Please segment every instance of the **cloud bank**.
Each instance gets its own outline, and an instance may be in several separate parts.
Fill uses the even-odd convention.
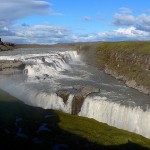
[[[42,15],[46,15],[50,13],[50,3],[46,2],[47,1],[37,0],[1,0],[0,9],[0,20],[5,22],[8,21],[16,20],[21,18],[35,14]]]
[[[8,41],[18,43],[31,43],[48,44],[57,43],[64,42],[62,43],[69,42],[75,42],[98,41],[108,41],[131,40],[150,40],[150,16],[145,13],[141,14],[137,16],[133,14],[133,10],[129,8],[125,7],[120,8],[118,13],[114,14],[113,21],[109,23],[109,25],[117,27],[118,29],[96,33],[89,33],[85,34],[75,33],[71,27],[59,26],[53,26],[49,24],[45,24],[29,25],[27,23],[19,24],[14,23],[14,21],[33,15],[58,15],[61,17],[62,13],[55,13],[52,9],[52,5],[49,3],[43,0],[1,0],[0,11],[0,36],[4,41]],[[94,22],[93,18],[89,17],[90,16],[86,16],[81,19],[87,21],[92,21]]]
[[[114,17],[114,21],[110,24],[117,26],[133,26],[137,29],[143,31],[145,31],[150,32],[150,15],[144,14],[138,15],[140,16],[136,16],[125,14],[115,14]]]

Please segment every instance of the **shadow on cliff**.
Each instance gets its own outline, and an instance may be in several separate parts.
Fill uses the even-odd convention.
[[[127,144],[116,146],[113,145],[109,146],[100,145],[95,143],[90,142],[86,139],[70,133],[60,128],[58,124],[60,121],[59,116],[52,110],[46,110],[29,106],[17,101],[6,102],[4,101],[0,101],[0,149],[9,149],[13,150],[20,149],[26,149],[31,150],[29,149],[35,150],[33,149],[40,150],[48,150],[52,149],[55,150],[59,150],[80,149],[78,150],[84,149],[88,150],[88,149],[92,150],[96,149],[105,150],[146,150],[147,148],[142,147],[139,145],[129,142]]]

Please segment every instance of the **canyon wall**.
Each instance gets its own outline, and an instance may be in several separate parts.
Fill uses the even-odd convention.
[[[128,86],[136,89],[146,94],[150,94],[150,42],[144,41],[135,41],[131,42],[105,42],[97,44],[84,45],[80,51],[80,53],[85,61],[90,64],[94,65],[99,68],[105,70],[106,73],[111,75],[118,79],[123,80]]]

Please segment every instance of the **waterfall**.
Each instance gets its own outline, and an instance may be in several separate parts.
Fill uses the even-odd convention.
[[[79,116],[85,116],[83,117],[93,118],[100,122],[106,123],[112,126],[140,134],[150,139],[150,110],[145,108],[146,105],[150,106],[149,96],[143,95],[132,89],[127,87],[122,83],[107,75],[95,68],[87,65],[82,61],[76,51],[71,50],[67,49],[45,49],[32,49],[26,50],[21,49],[15,51],[7,52],[3,52],[1,56],[0,55],[0,60],[19,60],[23,62],[25,66],[24,74],[15,74],[7,76],[0,74],[0,88],[29,105],[40,107],[47,109],[55,109],[72,114],[73,100],[75,93],[71,93],[69,88],[75,85],[90,86],[94,87],[97,89],[101,89],[99,94],[94,93],[85,98],[83,104],[80,105],[81,109],[79,108]],[[67,102],[64,103],[63,99],[56,94],[58,90],[62,89],[66,89],[70,92]],[[75,102],[78,103],[78,98]],[[140,107],[142,106],[144,110]]]
[[[94,96],[96,97],[87,97],[84,102],[80,112],[79,115],[80,116],[89,117],[87,118],[92,118],[96,119],[96,120],[118,128],[126,130],[140,134],[148,138],[150,138],[150,110],[144,111],[139,107],[135,107],[125,106],[115,102],[109,101],[108,101],[106,97]]]
[[[40,54],[32,54],[20,55],[20,54],[12,56],[0,56],[0,60],[18,60],[23,61],[26,65],[24,72],[29,76],[27,77],[35,77],[39,79],[41,78],[43,79],[47,78],[51,78],[59,76],[61,72],[66,70],[70,69],[69,67],[69,63],[73,61],[79,60],[79,56],[76,51],[66,51],[64,52],[60,52]]]
[[[126,106],[119,103],[108,100],[106,97],[94,96],[88,96],[84,101],[82,105],[81,110],[78,115],[90,118],[92,118],[100,122],[106,123],[109,125],[122,129],[137,133],[138,134],[142,135],[148,138],[150,138],[150,110],[148,109],[144,111],[144,110],[139,107],[136,107]],[[0,84],[2,89],[9,93],[13,96],[21,100],[27,104],[38,107],[41,107],[45,109],[51,109],[60,110],[64,112],[69,113],[71,114],[72,110],[72,103],[74,95],[70,94],[68,99],[66,103],[64,103],[62,98],[58,96],[55,92],[44,92],[36,90],[32,88],[30,88],[22,83],[20,84],[16,84],[13,82],[8,81],[4,84]],[[8,82],[10,83],[8,87]]]
[[[67,102],[65,103],[64,103],[62,98],[56,95],[58,94],[54,93],[51,93],[53,92],[48,93],[40,91],[40,92],[37,90],[29,87],[23,83],[17,84],[16,83],[12,81],[8,81],[8,82],[0,82],[0,88],[7,92],[11,95],[19,99],[25,103],[32,106],[41,107],[45,109],[51,109],[60,110],[64,112],[69,113],[71,114],[72,110],[72,104],[73,96],[75,95],[70,94]],[[9,82],[9,86],[8,85]]]

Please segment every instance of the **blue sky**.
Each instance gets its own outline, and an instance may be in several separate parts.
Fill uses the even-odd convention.
[[[2,37],[2,40],[7,41],[18,43],[28,43],[32,44],[36,43],[43,44],[49,44],[65,42],[75,42],[98,41],[110,41],[133,40],[150,40],[150,1],[148,0],[143,1],[139,0],[86,0],[21,0],[0,0],[1,3],[0,8],[0,37]]]

